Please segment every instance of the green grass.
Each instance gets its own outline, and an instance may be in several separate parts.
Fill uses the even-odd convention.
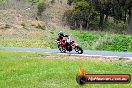
[[[24,47],[30,47],[47,48],[57,48],[55,41],[55,40],[57,37],[57,35],[60,30],[64,31],[65,34],[73,34],[73,40],[75,40],[82,48],[86,50],[86,49],[95,50],[100,50],[117,51],[127,51],[132,52],[132,35],[117,34],[113,34],[102,32],[94,31],[96,32],[82,31],[72,30],[65,28],[67,29],[62,28],[64,29],[57,27],[59,28],[54,28],[49,30],[33,29],[31,30],[35,31],[36,34],[32,35],[27,35],[29,36],[23,35],[6,35],[0,36],[0,46],[7,46]]]
[[[54,56],[58,56],[59,58],[59,55],[55,54],[34,53],[20,52],[10,51],[6,51],[0,50],[0,88],[131,88],[132,86],[132,84],[87,84],[83,86],[80,86],[77,84],[75,79],[78,72],[79,65],[82,65],[86,72],[90,74],[92,73],[104,74],[117,74],[115,73],[122,74],[126,74],[128,73],[132,75],[132,65],[131,63],[111,62],[97,62],[85,60],[68,60],[68,58],[72,58],[70,56],[66,55],[63,56],[67,58],[67,60],[53,58]],[[51,58],[47,58],[47,56],[51,56],[52,54],[52,57]]]
[[[4,3],[5,2],[9,0],[0,0],[0,3]]]
[[[107,42],[106,42],[102,44],[97,48],[100,50],[105,50],[118,51],[128,51],[132,52],[132,36],[130,35],[110,35],[110,36]]]

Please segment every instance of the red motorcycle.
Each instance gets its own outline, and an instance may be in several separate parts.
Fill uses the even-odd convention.
[[[68,50],[70,52],[74,49],[78,54],[82,54],[83,52],[82,48],[79,46],[78,45],[74,40],[73,42],[70,36],[68,36],[68,37],[63,39],[59,41],[57,41],[58,48],[62,53],[66,53]]]

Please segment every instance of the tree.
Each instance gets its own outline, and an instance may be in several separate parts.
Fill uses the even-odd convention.
[[[74,3],[74,9],[65,13],[67,14],[65,15],[68,22],[70,26],[75,27],[73,28],[78,28],[83,29],[81,28],[85,29],[88,29],[90,24],[94,21],[95,21],[97,16],[97,12],[93,9],[91,8],[91,4],[89,2],[83,1],[76,1],[78,2]]]
[[[54,4],[55,2],[55,0],[51,0],[51,4]]]
[[[38,14],[37,12],[38,16],[41,16],[44,10],[46,9],[45,0],[39,0],[37,7],[38,9]]]
[[[126,19],[128,19],[128,26],[127,30],[128,28],[128,33],[132,33],[132,1],[130,0],[113,0],[114,8],[113,7],[114,11],[114,18],[117,18],[115,19],[120,20],[126,22]],[[128,17],[127,18],[127,16],[128,16]]]
[[[31,0],[30,3],[31,1],[31,6],[32,6],[40,0]]]
[[[110,16],[112,14],[112,10],[111,7],[112,9],[112,4],[110,0],[91,0],[93,4],[93,8],[99,13],[99,19],[100,17],[99,22],[99,28],[100,26],[103,31],[103,27],[105,21],[106,23],[109,15]]]
[[[74,0],[67,0],[67,4],[71,6]]]
[[[92,10],[97,12],[98,13],[99,13],[99,26],[103,31],[103,27],[104,23],[106,23],[109,16],[114,18],[114,22],[119,23],[117,22],[123,21],[125,24],[128,19],[128,33],[132,33],[132,0],[72,0],[71,4],[73,3],[77,6],[79,5],[76,3],[81,2],[90,3],[89,8],[93,9]],[[85,18],[89,18],[89,15],[87,13],[91,13],[88,9],[84,9],[82,12],[79,8],[78,14],[80,13],[79,19],[82,19],[83,19],[84,22],[84,17]],[[80,5],[80,7],[84,6],[82,5],[84,4]],[[81,17],[82,14],[84,15],[82,17],[82,18]],[[85,13],[86,14],[84,14],[82,13]],[[94,17],[96,18],[95,15]],[[76,12],[76,9],[75,10]],[[85,17],[86,16],[88,17]]]

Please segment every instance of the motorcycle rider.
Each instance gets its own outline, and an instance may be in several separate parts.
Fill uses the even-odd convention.
[[[63,40],[64,37],[68,37],[68,35],[64,35],[64,34],[61,30],[58,34],[58,36],[56,40],[58,41],[56,42],[60,42],[61,40],[61,42],[64,46],[66,49],[67,44],[66,40]]]
[[[74,49],[77,53],[82,54],[83,52],[82,48],[79,47],[72,39],[73,35],[72,34],[68,35],[64,35],[64,34],[61,30],[58,34],[58,36],[56,40],[59,50],[64,53],[67,51],[69,51],[69,52],[73,50]],[[65,37],[68,37],[66,39],[62,39]]]
[[[59,41],[63,40],[63,37],[68,37],[68,35],[64,35],[64,34],[61,30],[58,34],[58,36],[56,40],[59,42]]]

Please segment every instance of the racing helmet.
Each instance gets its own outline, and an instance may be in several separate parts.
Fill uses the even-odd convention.
[[[58,34],[60,36],[64,36],[64,34],[61,30]]]

